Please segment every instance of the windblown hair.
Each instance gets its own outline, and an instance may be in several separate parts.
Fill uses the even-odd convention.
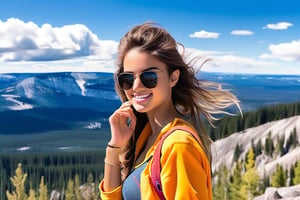
[[[182,52],[182,56],[177,48],[181,46],[184,49],[183,45],[177,43],[173,37],[163,28],[157,24],[149,22],[146,23],[133,27],[120,41],[118,49],[117,70],[115,74],[115,77],[124,71],[123,64],[124,58],[128,51],[134,48],[138,49],[139,51],[148,53],[167,65],[167,69],[169,74],[176,70],[180,70],[180,76],[178,81],[172,90],[172,100],[175,107],[180,114],[184,117],[188,117],[197,131],[202,141],[202,147],[206,154],[207,158],[211,161],[211,151],[210,147],[212,141],[206,133],[203,124],[202,117],[205,117],[210,124],[213,125],[213,121],[216,120],[215,115],[220,114],[230,114],[225,111],[226,108],[235,104],[240,110],[238,98],[228,90],[223,89],[221,84],[197,79],[194,69],[199,68],[209,60],[205,60],[200,66],[194,66],[196,60],[186,63]],[[137,117],[137,124],[134,133],[125,150],[125,158],[124,167],[128,174],[132,168],[135,160],[135,143],[148,120],[145,113],[136,113]],[[115,83],[117,92],[123,102],[128,100],[123,90]]]

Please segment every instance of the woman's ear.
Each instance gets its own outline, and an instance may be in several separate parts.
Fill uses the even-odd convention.
[[[170,76],[170,86],[173,87],[176,85],[179,79],[180,75],[180,71],[178,69],[174,71],[173,71]]]

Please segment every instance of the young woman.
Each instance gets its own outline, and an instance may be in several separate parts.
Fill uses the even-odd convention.
[[[168,199],[212,199],[211,172],[210,166],[211,156],[210,147],[211,141],[205,132],[200,117],[204,116],[211,124],[214,118],[212,114],[224,113],[223,109],[234,104],[238,105],[238,99],[230,92],[222,89],[219,84],[210,82],[197,80],[191,63],[186,63],[178,50],[179,45],[167,31],[156,24],[150,23],[144,23],[133,28],[121,39],[118,51],[118,68],[116,72],[116,90],[123,102],[121,106],[109,118],[111,129],[111,139],[107,145],[105,162],[104,177],[99,186],[102,199],[159,199],[160,197],[152,183],[152,177],[151,167],[153,160],[153,154],[160,140],[171,128],[179,126],[190,128],[196,133],[200,141],[188,131],[181,129],[175,130],[165,140],[161,149],[160,162],[161,167],[160,175],[163,198]]]

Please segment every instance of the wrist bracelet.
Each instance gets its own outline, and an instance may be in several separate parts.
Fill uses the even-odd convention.
[[[107,160],[105,158],[104,163],[106,164],[113,167],[121,167],[121,164],[116,164],[105,161]]]
[[[107,147],[118,149],[122,148],[121,147],[115,146],[108,144],[107,143]]]

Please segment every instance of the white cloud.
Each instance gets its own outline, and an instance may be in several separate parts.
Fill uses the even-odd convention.
[[[101,40],[84,25],[80,24],[68,25],[60,27],[53,27],[49,24],[44,24],[40,27],[32,22],[23,22],[21,19],[11,18],[3,22],[0,19],[0,61],[5,62],[30,61],[49,61],[73,59],[92,56],[93,59],[104,60],[113,59],[117,52],[117,47],[118,43],[114,41],[107,41]]]
[[[213,57],[213,62],[211,62],[204,66],[205,71],[229,73],[227,72],[234,73],[240,73],[269,74],[281,74],[288,73],[286,69],[282,69],[282,67],[276,62],[272,62],[266,61],[259,59],[239,56],[227,54],[226,55],[222,55]]]
[[[3,22],[0,19],[0,73],[48,72],[72,71],[73,72],[95,72],[99,71],[106,72],[114,72],[115,60],[118,42],[111,40],[101,40],[84,25],[78,24],[59,27],[53,27],[49,24],[45,24],[39,26],[33,22],[24,22],[21,20],[13,18]],[[237,56],[235,52],[210,51],[206,51],[198,49],[192,49],[186,48],[187,61],[198,54],[204,58],[213,58],[212,67],[205,65],[206,71],[233,72],[239,73],[246,72],[260,72],[264,73],[279,67],[279,62],[269,62],[264,60]],[[300,61],[300,40],[288,43],[273,45],[269,47],[271,54],[264,54],[260,58],[278,58],[282,60],[295,61]],[[203,38],[218,38],[220,33],[202,31],[191,34],[190,37]],[[286,68],[279,70],[275,72],[285,72]],[[293,67],[296,72],[296,63]]]
[[[208,32],[204,30],[202,30],[198,32],[195,32],[189,35],[192,38],[199,38],[210,39],[208,38],[217,39],[219,37],[220,33],[212,32]]]
[[[257,58],[244,57],[235,55],[237,52],[215,51],[207,51],[196,49],[187,48],[185,52],[185,59],[187,62],[192,61],[196,66],[195,70],[201,70],[213,72],[222,72],[226,73],[230,72],[235,73],[261,73],[280,74],[287,73],[287,69],[282,69],[278,62],[273,62],[267,61]],[[211,60],[201,67],[204,69],[199,68],[203,63],[206,59],[210,59]],[[199,58],[197,61],[192,59],[198,56]]]
[[[264,58],[276,58],[285,61],[295,62],[299,62],[300,60],[300,40],[296,41],[293,41],[289,43],[273,44],[269,46],[269,50],[271,51],[271,54],[263,54],[259,57]]]
[[[276,24],[268,24],[264,27],[262,28],[264,29],[279,30],[285,30],[289,28],[287,27],[293,26],[293,24],[288,22],[280,22]]]
[[[57,72],[114,72],[115,70],[114,62],[110,60],[96,60],[92,61],[88,59],[78,58],[80,59],[72,59],[72,62],[68,62],[71,60],[63,60],[52,62],[54,61],[44,61],[36,62],[32,61],[8,62],[0,62],[0,73],[34,73]]]
[[[233,35],[237,35],[246,36],[253,35],[254,33],[252,31],[248,30],[235,30],[231,31],[232,36]]]
[[[216,62],[221,66],[227,66],[244,67],[242,68],[249,67],[266,67],[276,65],[275,63],[267,62],[268,61],[259,60],[252,58],[246,57],[242,57],[231,55],[225,55],[216,58]]]
[[[202,57],[204,59],[209,58],[213,60],[215,66],[225,66],[246,67],[250,67],[248,66],[255,67],[253,66],[260,67],[264,67],[272,65],[276,65],[276,63],[267,61],[254,59],[255,58],[244,57],[233,55],[237,53],[235,52],[215,51],[207,51],[196,49],[187,48],[185,52],[185,56],[187,60],[190,60],[195,57],[198,56]]]

